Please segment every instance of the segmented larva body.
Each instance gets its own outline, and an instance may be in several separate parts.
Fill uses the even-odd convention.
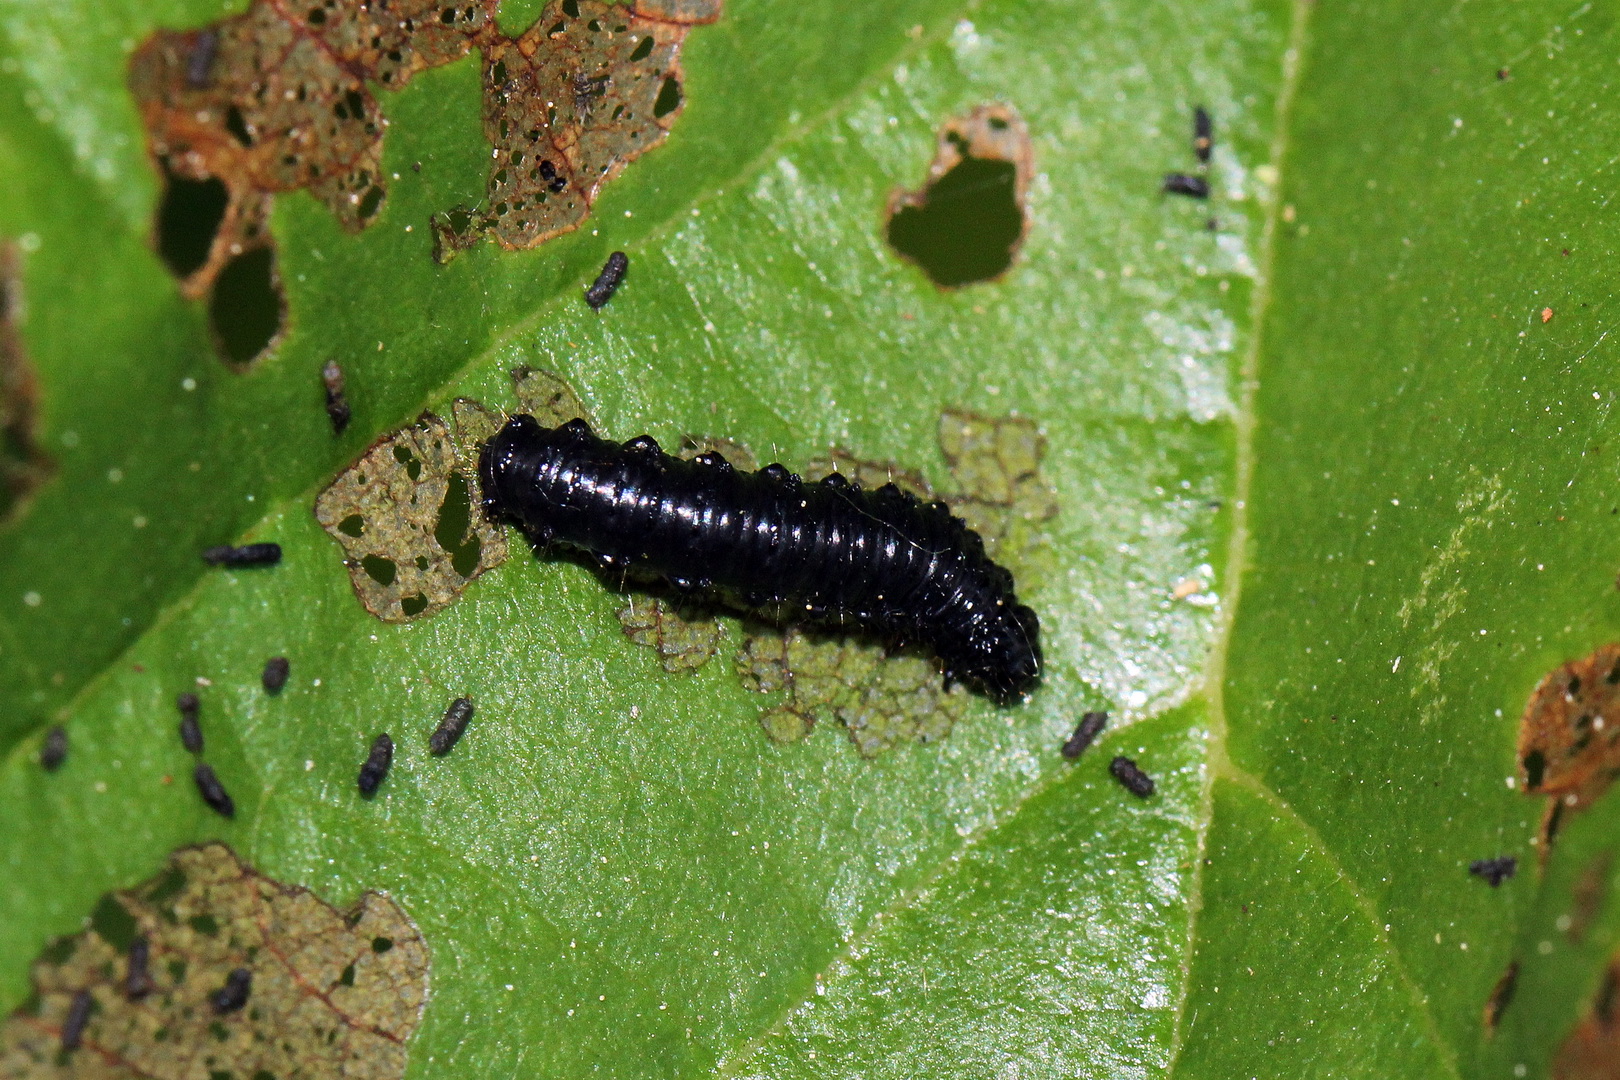
[[[943,662],[947,680],[959,680],[1005,705],[1033,691],[1041,676],[1037,616],[1016,600],[1011,574],[986,556],[981,539],[941,503],[924,503],[892,485],[866,492],[836,473],[818,482],[805,482],[780,465],[742,473],[712,453],[688,461],[666,454],[646,435],[622,444],[598,438],[582,419],[549,429],[528,415],[515,416],[483,448],[480,469],[488,511],[517,521],[537,542],[558,542],[592,553],[603,566],[658,574],[679,589],[705,590],[748,608],[776,610],[793,621],[864,629],[889,640],[930,644]]]

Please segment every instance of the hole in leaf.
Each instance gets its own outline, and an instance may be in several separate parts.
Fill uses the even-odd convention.
[[[346,535],[357,538],[362,537],[364,530],[364,520],[360,514],[351,514],[338,523],[337,529]]]
[[[897,193],[890,198],[887,238],[899,254],[919,265],[937,286],[953,288],[997,278],[1010,267],[1025,230],[1024,197],[1033,165],[1027,130],[1009,107],[984,105],[965,117],[949,120],[940,131],[936,156],[923,190]]]
[[[127,952],[139,931],[135,920],[113,894],[109,893],[102,896],[91,916],[91,928],[104,940],[121,953]]]
[[[204,267],[230,202],[225,185],[215,177],[196,180],[172,174],[167,175],[165,189],[157,220],[157,246],[160,255],[175,277],[188,278]]]
[[[629,58],[629,62],[638,62],[650,56],[655,44],[654,38],[650,35],[644,35]]]
[[[407,618],[415,617],[425,611],[429,603],[425,595],[417,594],[402,599],[400,603],[402,611]]]
[[[272,344],[281,327],[284,304],[272,250],[266,246],[242,253],[227,264],[216,279],[209,303],[210,321],[218,347],[228,361],[241,366],[251,362]]]
[[[679,82],[675,77],[670,76],[665,78],[653,107],[653,114],[655,118],[661,119],[674,111],[680,106],[682,99],[682,94]]]
[[[397,574],[397,565],[393,560],[374,555],[366,555],[361,558],[361,565],[366,574],[379,585],[386,587],[392,584]]]

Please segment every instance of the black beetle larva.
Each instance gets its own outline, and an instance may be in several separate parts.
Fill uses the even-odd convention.
[[[754,472],[738,471],[714,454],[685,461],[665,453],[646,435],[622,444],[600,439],[582,419],[551,429],[521,414],[484,446],[480,468],[488,509],[518,521],[536,542],[559,542],[593,553],[604,567],[651,571],[681,590],[706,590],[749,609],[776,608],[789,621],[858,627],[891,640],[926,643],[940,655],[948,680],[959,680],[1005,705],[1026,696],[1040,680],[1039,620],[1015,597],[1011,573],[988,558],[981,539],[941,503],[924,503],[891,484],[866,492],[837,473],[808,484],[776,463]]]

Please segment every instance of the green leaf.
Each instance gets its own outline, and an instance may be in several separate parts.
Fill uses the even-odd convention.
[[[432,955],[432,999],[409,1054],[412,1075],[1538,1076],[1591,1005],[1619,918],[1600,896],[1577,942],[1567,922],[1612,846],[1616,799],[1574,817],[1541,868],[1538,802],[1514,787],[1516,719],[1543,673],[1618,636],[1610,330],[1614,20],[1601,10],[1495,0],[1419,15],[1409,5],[1235,0],[1059,7],[1014,0],[856,7],[739,0],[684,44],[686,108],[668,139],[609,185],[584,228],[525,253],[482,246],[435,265],[429,217],[482,196],[486,163],[475,60],[425,72],[384,102],[390,196],[370,229],[350,236],[306,193],[278,197],[272,224],[290,317],[285,340],[245,372],[214,357],[201,304],[185,301],[147,242],[157,186],[123,77],[129,53],[155,28],[202,26],[219,6],[0,2],[0,232],[23,250],[24,341],[42,385],[38,436],[57,472],[0,538],[0,918],[0,1006],[27,998],[30,963],[52,936],[76,931],[104,892],[151,878],[175,846],[218,837],[265,874],[342,904],[383,889],[418,923]],[[786,746],[769,741],[730,661],[739,625],[696,673],[669,672],[615,620],[623,599],[574,562],[514,556],[435,617],[387,625],[365,613],[312,509],[317,492],[377,437],[461,396],[512,408],[511,368],[559,371],[609,436],[725,436],[798,468],[835,446],[949,481],[935,431],[942,408],[1036,419],[1059,508],[1017,579],[1042,621],[1047,677],[1030,704],[1002,710],[975,698],[948,736],[863,759],[835,721]],[[1014,107],[1034,139],[1028,237],[1004,278],[943,292],[885,242],[885,204],[924,181],[941,123],[992,102]],[[208,759],[238,803],[227,823],[192,791],[172,699],[200,694]],[[1164,173],[1193,170],[1189,116],[1202,103],[1217,119],[1208,203],[1159,193]],[[242,538],[279,541],[287,558],[273,570],[206,570],[199,549]],[[478,713],[453,754],[431,757],[426,740],[451,698],[468,693]],[[342,360],[355,422],[336,439],[321,408],[321,365]],[[393,771],[374,800],[359,798],[354,777],[374,734],[396,741]],[[613,249],[630,253],[631,276],[600,314],[579,296]],[[1077,764],[1056,754],[1083,711],[1109,709],[1111,728]],[[1107,776],[1116,753],[1142,764],[1158,791],[1139,801]],[[1493,890],[1466,867],[1500,853],[1519,857],[1519,874]],[[1485,1004],[1515,959],[1519,991],[1487,1038]],[[67,764],[47,774],[35,756],[50,723],[70,733]],[[293,679],[276,697],[258,685],[266,658],[288,656]],[[521,31],[542,5],[507,3],[501,26]]]

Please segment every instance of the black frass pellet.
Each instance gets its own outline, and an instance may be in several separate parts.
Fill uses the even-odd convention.
[[[76,1050],[81,1044],[84,1031],[90,1017],[93,999],[88,988],[76,991],[71,1001],[61,1029],[60,1038],[61,1049],[65,1052]]]
[[[235,809],[234,802],[211,767],[206,762],[198,762],[194,770],[194,779],[200,794],[207,805],[225,818],[233,818]]]
[[[131,942],[128,953],[124,990],[126,997],[132,1000],[138,1000],[146,996],[156,987],[150,973],[150,942],[143,936],[137,936]]]
[[[1072,760],[1079,758],[1104,728],[1107,722],[1108,714],[1102,711],[1086,712],[1071,736],[1063,745],[1060,752],[1064,758]]]
[[[209,1001],[214,1011],[221,1015],[239,1010],[248,1002],[251,990],[252,974],[250,970],[244,967],[237,967],[230,972],[224,985],[210,996]]]
[[[185,692],[177,696],[176,706],[181,716],[179,727],[179,733],[186,750],[194,754],[202,753],[204,742],[199,721],[200,701],[195,693]]]
[[[346,398],[344,373],[337,361],[331,360],[324,365],[322,371],[322,380],[325,393],[325,408],[335,435],[341,435],[350,422],[352,414]]]
[[[1503,881],[1513,877],[1517,869],[1517,858],[1513,856],[1500,856],[1491,858],[1476,860],[1469,864],[1469,873],[1483,879],[1493,888],[1498,887]]]
[[[1123,756],[1117,756],[1110,762],[1109,771],[1120,784],[1133,794],[1144,799],[1152,795],[1155,790],[1155,784],[1151,777],[1141,770],[1133,760]]]
[[[187,88],[194,90],[204,89],[209,85],[212,67],[218,50],[219,34],[217,30],[207,27],[198,33],[187,61],[185,80]]]
[[[69,747],[68,738],[65,728],[59,724],[49,729],[43,742],[40,753],[40,764],[47,771],[54,772],[65,762]]]
[[[278,564],[282,556],[282,550],[279,544],[271,542],[249,544],[240,546],[220,545],[205,549],[202,553],[203,560],[211,565],[217,566],[238,567],[265,566]]]
[[[1194,152],[1200,163],[1206,164],[1210,161],[1213,145],[1213,122],[1210,113],[1201,105],[1194,109]]]
[[[1164,177],[1162,188],[1163,193],[1183,195],[1205,200],[1210,194],[1209,184],[1204,178],[1180,173],[1170,173]]]
[[[621,284],[628,267],[628,259],[624,252],[616,251],[611,253],[596,281],[585,290],[585,301],[594,310],[599,310],[607,304]]]
[[[387,775],[391,764],[394,746],[391,738],[386,732],[377,736],[372,744],[368,757],[359,770],[358,779],[358,787],[362,796],[369,798],[374,795]]]
[[[473,701],[467,697],[459,697],[451,703],[439,725],[430,737],[430,750],[432,754],[440,756],[448,754],[462,736],[474,712]]]
[[[288,680],[290,672],[290,663],[286,657],[274,657],[267,661],[262,672],[261,680],[264,688],[269,694],[278,694],[284,687]]]

